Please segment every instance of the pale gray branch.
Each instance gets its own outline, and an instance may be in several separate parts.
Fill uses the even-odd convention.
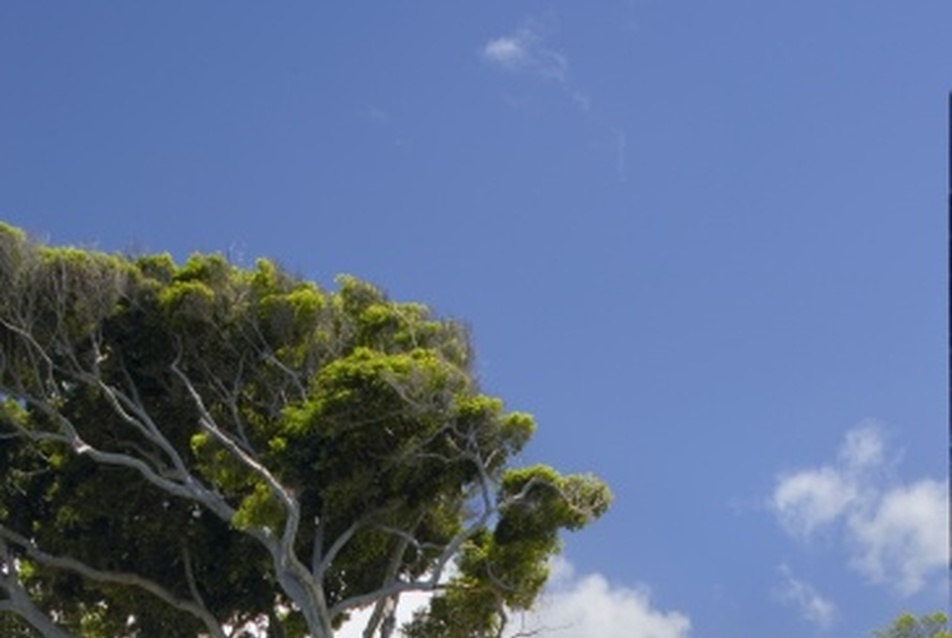
[[[492,507],[484,511],[467,527],[447,543],[443,551],[434,563],[428,577],[411,580],[403,580],[395,579],[390,583],[372,592],[356,595],[343,600],[332,606],[330,610],[332,617],[349,610],[363,607],[380,599],[393,596],[412,591],[433,591],[440,587],[443,574],[452,558],[459,552],[463,544],[481,530],[485,528],[495,511]]]
[[[192,565],[191,556],[187,546],[182,546],[182,555],[187,584],[190,593],[195,602],[203,608],[207,607],[198,589]]]
[[[314,575],[318,580],[322,580],[325,572],[338,554],[356,533],[358,530],[366,524],[366,517],[360,517],[355,521],[335,539],[333,544],[328,549],[314,571]]]
[[[53,556],[42,551],[27,539],[0,525],[0,535],[22,548],[26,556],[39,563],[47,566],[71,571],[95,581],[134,586],[150,593],[171,606],[191,614],[200,620],[215,638],[225,638],[225,634],[218,621],[203,605],[179,598],[156,582],[133,573],[128,573],[99,570],[73,558]]]
[[[164,435],[152,419],[141,402],[98,379],[90,380],[102,391],[113,410],[121,419],[141,433],[145,438],[159,447],[168,457],[180,477],[188,476],[188,470],[181,456]]]
[[[53,556],[41,550],[30,540],[0,525],[0,536],[20,547],[29,558],[46,566],[71,571],[94,581],[134,586],[151,594],[175,608],[191,614],[202,622],[214,638],[226,638],[224,631],[216,618],[202,604],[182,599],[154,581],[133,573],[129,573],[99,570],[71,557]]]
[[[50,616],[38,607],[20,583],[16,573],[16,564],[6,540],[0,538],[0,554],[2,561],[7,567],[7,572],[0,580],[0,586],[6,590],[9,598],[5,602],[8,610],[17,614],[26,622],[46,638],[75,638],[72,634],[56,624]]]
[[[334,616],[324,613],[327,608],[324,593],[320,584],[296,555],[294,545],[300,523],[300,506],[294,495],[282,485],[269,469],[244,450],[240,444],[219,427],[194,385],[175,361],[170,368],[184,385],[199,412],[199,423],[207,431],[232,455],[262,480],[280,501],[286,512],[285,525],[277,543],[268,531],[247,530],[264,545],[272,555],[278,581],[291,598],[297,602],[306,618],[309,627],[321,629],[329,638],[332,634],[330,619]]]

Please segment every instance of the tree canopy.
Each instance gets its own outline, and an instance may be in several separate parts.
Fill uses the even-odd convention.
[[[514,467],[513,462],[536,428],[529,414],[507,411],[499,399],[482,394],[474,374],[471,346],[464,325],[437,317],[424,305],[392,301],[378,287],[344,276],[332,292],[289,274],[270,260],[243,269],[219,255],[194,255],[181,265],[165,254],[131,257],[33,242],[17,229],[0,224],[0,633],[6,636],[162,637],[231,636],[252,625],[271,638],[329,638],[355,609],[373,610],[363,636],[391,636],[400,595],[413,591],[433,591],[430,605],[402,630],[412,638],[471,638],[500,635],[510,612],[531,607],[547,577],[547,561],[560,549],[559,531],[579,529],[607,510],[611,493],[591,475],[562,475],[547,466]]]

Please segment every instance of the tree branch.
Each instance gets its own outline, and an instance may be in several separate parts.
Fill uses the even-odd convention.
[[[333,634],[329,619],[334,616],[326,614],[327,606],[323,590],[320,584],[297,556],[294,547],[300,523],[300,506],[293,494],[281,484],[269,469],[253,457],[219,426],[192,382],[179,366],[177,360],[171,364],[171,370],[182,382],[199,412],[199,423],[207,431],[229,452],[241,463],[264,481],[273,494],[280,500],[286,512],[285,527],[276,543],[269,532],[257,533],[252,530],[247,531],[265,545],[272,556],[278,581],[292,599],[298,603],[307,620],[309,627],[325,633],[329,637]]]
[[[39,409],[59,425],[60,432],[34,431],[12,425],[24,437],[34,441],[52,440],[65,444],[74,450],[77,454],[89,456],[94,461],[108,465],[126,467],[134,470],[155,486],[176,496],[189,500],[200,502],[228,522],[235,511],[222,498],[207,488],[192,475],[187,473],[179,482],[161,475],[143,460],[126,454],[101,450],[90,445],[81,438],[73,424],[50,404],[28,395],[25,400],[31,405]]]
[[[0,538],[0,554],[2,561],[7,567],[7,573],[0,576],[0,586],[5,589],[9,597],[4,603],[5,610],[18,614],[21,618],[46,638],[77,638],[55,623],[53,619],[35,604],[20,582],[17,576],[15,560],[5,539]]]
[[[198,589],[193,570],[190,552],[187,547],[183,543],[182,552],[182,556],[188,589],[194,601],[203,608],[207,607]]]
[[[227,638],[221,625],[203,604],[181,599],[161,585],[137,574],[121,572],[105,571],[94,568],[78,560],[68,557],[53,556],[41,550],[30,540],[0,525],[0,537],[19,546],[26,556],[35,561],[46,566],[71,571],[91,580],[99,582],[133,586],[148,592],[171,606],[194,616],[202,622],[214,638]]]

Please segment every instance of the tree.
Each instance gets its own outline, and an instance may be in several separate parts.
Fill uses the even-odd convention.
[[[952,632],[949,628],[947,615],[939,612],[917,617],[909,613],[904,613],[898,616],[888,628],[874,632],[875,638],[952,638]]]
[[[590,475],[561,475],[547,466],[510,467],[536,427],[530,415],[505,410],[501,401],[481,393],[472,370],[472,351],[463,325],[436,317],[421,304],[395,302],[369,284],[344,276],[334,292],[291,276],[267,259],[246,270],[217,255],[195,255],[179,266],[167,255],[129,257],[37,244],[15,228],[0,224],[0,628],[4,636],[162,637],[233,636],[252,625],[271,638],[329,638],[355,609],[373,610],[363,636],[391,636],[400,595],[413,591],[433,591],[431,603],[405,630],[413,638],[499,636],[511,611],[530,607],[547,578],[547,560],[559,550],[559,530],[577,530],[606,511],[611,496],[603,482]]]

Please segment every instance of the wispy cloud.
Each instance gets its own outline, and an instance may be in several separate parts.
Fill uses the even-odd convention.
[[[804,543],[820,532],[830,532],[850,551],[850,565],[872,583],[892,585],[901,595],[911,595],[923,588],[930,577],[945,567],[947,558],[947,522],[948,495],[945,482],[926,478],[903,484],[889,483],[884,477],[888,465],[885,442],[880,428],[874,423],[864,423],[847,433],[835,462],[779,476],[769,503],[782,527]]]
[[[781,582],[774,591],[775,597],[781,602],[796,608],[804,619],[822,629],[827,629],[831,627],[837,615],[837,609],[834,603],[821,595],[813,586],[802,580],[795,578],[787,565],[780,565]]]
[[[628,137],[620,125],[609,126],[596,111],[593,100],[589,93],[581,89],[575,73],[571,72],[568,55],[552,44],[553,30],[546,27],[543,21],[529,19],[516,29],[487,41],[479,49],[479,57],[490,66],[504,73],[517,74],[538,82],[543,82],[558,88],[564,97],[583,117],[583,121],[592,128],[599,129],[595,146],[613,161],[615,174],[621,183],[627,181],[626,157],[628,150]],[[507,96],[503,99],[516,110],[527,110],[532,98]]]
[[[511,619],[505,635],[509,638],[537,631],[562,638],[588,638],[592,636],[603,638],[688,638],[691,626],[690,620],[683,613],[662,611],[656,608],[646,587],[630,588],[612,585],[603,576],[596,574],[577,576],[570,563],[558,558],[553,565],[553,577],[536,610]],[[402,599],[398,612],[398,625],[410,619],[413,611],[427,604],[429,596],[425,594],[416,594]],[[368,612],[360,612],[337,633],[342,638],[360,638]]]
[[[511,33],[488,41],[482,48],[482,56],[489,62],[507,71],[520,72],[527,72],[562,83],[567,82],[568,66],[567,57],[560,52],[545,45],[542,29],[531,23],[517,29]]]
[[[508,72],[523,73],[556,83],[565,93],[573,104],[581,111],[588,111],[591,107],[591,98],[570,80],[568,56],[547,44],[546,37],[547,30],[534,21],[527,21],[527,23],[508,34],[491,39],[483,45],[480,51],[481,57],[495,67]]]
[[[884,461],[885,447],[882,435],[878,427],[872,422],[867,422],[847,432],[840,450],[839,457],[842,463],[849,469],[853,471],[861,471],[879,465]]]

